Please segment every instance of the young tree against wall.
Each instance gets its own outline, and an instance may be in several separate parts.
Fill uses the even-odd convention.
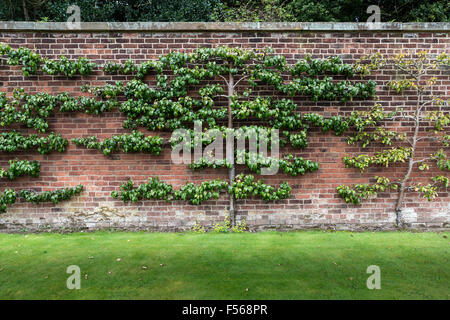
[[[430,177],[431,182],[425,185],[419,182],[415,182],[412,176],[414,170],[430,170],[430,166],[434,164],[443,172],[450,170],[450,161],[447,154],[447,150],[450,145],[449,127],[450,121],[450,108],[445,96],[435,95],[437,78],[433,76],[440,69],[447,73],[450,62],[448,55],[444,53],[434,57],[426,52],[419,52],[416,56],[400,54],[388,61],[381,62],[379,66],[395,70],[398,78],[389,82],[389,87],[398,94],[404,92],[409,94],[414,93],[416,103],[411,107],[407,107],[396,112],[387,113],[378,105],[368,112],[357,112],[353,115],[360,120],[356,124],[358,132],[354,137],[350,137],[348,141],[351,145],[358,142],[365,147],[374,142],[378,142],[390,147],[395,141],[395,146],[373,155],[363,154],[356,156],[342,158],[346,166],[360,169],[361,173],[370,166],[378,165],[387,167],[398,162],[406,162],[407,167],[401,179],[397,181],[391,181],[386,177],[375,177],[376,183],[372,184],[358,184],[351,187],[343,185],[337,188],[338,193],[347,203],[360,204],[361,200],[374,196],[379,192],[390,190],[398,190],[398,196],[395,208],[397,225],[401,228],[404,224],[402,213],[404,205],[405,193],[409,191],[420,192],[426,199],[431,200],[438,196],[438,188],[447,188],[449,184],[448,174],[441,174]],[[380,123],[388,124],[400,120],[412,122],[412,132],[403,133],[385,128]],[[436,152],[427,156],[422,156],[418,150],[421,143],[437,143],[441,146]]]

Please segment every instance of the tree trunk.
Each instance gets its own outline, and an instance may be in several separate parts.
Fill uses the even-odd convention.
[[[399,190],[399,195],[395,209],[396,215],[396,219],[397,227],[402,228],[403,226],[402,209],[405,191],[406,188],[405,185],[404,181],[401,182]]]
[[[232,97],[234,93],[234,76],[229,72],[228,91],[228,128],[233,128],[232,108],[231,107],[232,101]],[[232,151],[232,158],[233,160],[231,168],[229,168],[229,179],[230,185],[234,181],[235,177],[234,149],[234,135],[230,142],[227,138],[227,153]],[[230,194],[229,205],[229,212],[232,226],[234,226],[236,218],[235,203],[235,199],[234,195]]]
[[[414,165],[415,154],[418,138],[420,125],[420,121],[422,93],[419,89],[418,94],[416,106],[415,115],[414,113],[415,123],[414,134],[412,140],[411,153],[408,164],[408,169],[406,174],[400,183],[399,191],[399,195],[395,209],[397,226],[401,229],[404,225],[404,221],[402,215],[402,210],[405,193],[407,187],[407,183],[410,178]],[[419,83],[419,78],[416,82]]]

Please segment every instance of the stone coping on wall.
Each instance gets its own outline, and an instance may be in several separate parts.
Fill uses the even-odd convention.
[[[331,22],[219,22],[86,22],[80,23],[79,28],[73,28],[77,25],[63,22],[40,22],[0,21],[0,31],[18,32],[27,31],[77,32],[82,31],[100,32],[109,31],[132,32],[148,31],[153,32],[209,31],[214,32],[240,32],[244,31],[263,32],[267,31],[272,32],[292,32],[311,31],[318,32],[322,31],[353,32],[370,31],[375,32],[379,31],[408,32],[424,31],[429,32],[450,32],[450,23],[446,22],[423,22],[419,23],[415,22],[407,23],[385,22],[375,23]]]

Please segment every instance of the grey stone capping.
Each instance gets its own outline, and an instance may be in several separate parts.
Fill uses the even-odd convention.
[[[184,31],[191,32],[303,32],[301,31],[324,32],[328,31],[337,32],[359,32],[366,31],[377,32],[381,31],[404,32],[414,32],[418,31],[429,32],[450,32],[450,23],[446,22],[396,23],[397,22],[368,23],[338,22],[257,22],[146,22],[83,22],[79,29],[73,27],[74,25],[64,22],[28,22],[0,21],[0,31],[9,32],[37,31],[66,32],[78,32],[82,31],[97,32],[103,32],[107,31],[116,32],[180,32]]]

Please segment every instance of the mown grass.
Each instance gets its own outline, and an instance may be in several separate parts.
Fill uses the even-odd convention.
[[[284,233],[278,232],[246,233],[239,234],[143,233],[105,232],[66,234],[34,234],[22,235],[0,234],[0,299],[446,299],[450,299],[449,233],[369,232],[361,233],[309,231]],[[378,265],[381,269],[381,290],[369,290],[366,286],[367,275],[366,270],[369,265]],[[81,270],[81,290],[69,290],[66,286],[67,275],[66,270],[69,265],[78,265]]]

